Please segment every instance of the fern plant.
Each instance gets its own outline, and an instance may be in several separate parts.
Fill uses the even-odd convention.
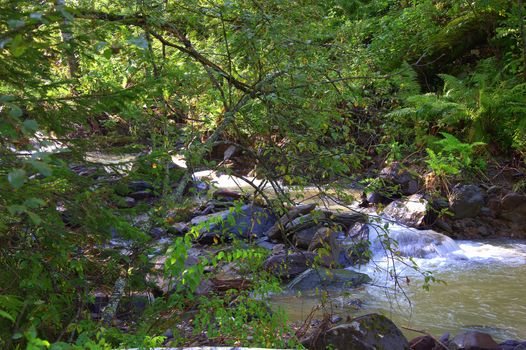
[[[475,148],[486,144],[482,142],[464,143],[454,136],[448,133],[442,132],[443,139],[436,142],[435,143],[440,149],[438,153],[429,148],[426,149],[429,159],[426,161],[436,175],[440,176],[451,175],[455,175],[459,174],[461,170],[471,170],[475,164],[474,159]]]

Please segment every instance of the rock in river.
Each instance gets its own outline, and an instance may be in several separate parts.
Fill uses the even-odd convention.
[[[321,334],[311,341],[308,340],[303,343],[311,349],[325,349],[329,348],[337,350],[347,349],[358,350],[405,350],[410,348],[407,340],[402,333],[393,322],[384,316],[377,314],[368,314],[357,318],[350,322],[333,327]]]
[[[458,184],[453,189],[449,197],[450,208],[454,215],[455,219],[469,218],[477,216],[484,205],[484,198],[481,188],[475,185],[464,185]]]
[[[501,348],[493,339],[489,334],[475,331],[469,331],[458,334],[449,344],[450,349],[457,350],[500,350]]]
[[[429,203],[421,194],[415,194],[403,200],[397,200],[391,203],[384,209],[383,213],[398,222],[411,227],[420,228],[427,224],[426,219],[430,216],[428,212],[429,208]]]
[[[264,264],[264,268],[279,278],[291,278],[300,274],[309,268],[314,263],[315,254],[311,252],[300,252],[289,254],[284,252],[272,256],[267,259]]]
[[[237,211],[233,208],[212,214],[195,217],[191,221],[191,226],[199,226],[199,233],[198,242],[207,244],[214,243],[214,241],[231,238],[231,236],[236,236],[240,238],[259,237],[269,230],[275,223],[276,219],[268,209],[254,205],[243,205]]]
[[[313,290],[319,287],[340,289],[346,287],[355,287],[371,281],[368,275],[350,270],[342,269],[336,269],[332,270],[323,268],[319,268],[315,269],[308,269],[289,283],[288,288],[292,290],[300,291]]]

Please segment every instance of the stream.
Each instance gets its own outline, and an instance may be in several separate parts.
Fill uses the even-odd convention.
[[[477,330],[491,334],[498,341],[509,339],[526,339],[526,241],[508,239],[490,240],[454,240],[439,233],[429,230],[421,231],[390,223],[389,235],[399,242],[398,249],[404,257],[413,256],[419,269],[432,272],[433,276],[446,283],[433,283],[429,291],[422,289],[423,278],[417,271],[400,263],[394,263],[386,255],[377,237],[378,229],[370,227],[373,255],[372,261],[363,266],[350,268],[366,273],[374,280],[370,283],[357,289],[343,290],[331,296],[330,310],[344,319],[374,312],[382,313],[393,320],[398,326],[422,330],[437,336],[449,331],[452,335],[465,330]],[[320,297],[313,294],[304,293],[300,295],[285,292],[271,297],[271,307],[283,309],[291,321],[302,322],[320,302]],[[216,176],[211,170],[193,174],[196,179],[204,177],[214,182],[216,187],[234,190],[252,190],[247,184],[226,175]],[[317,189],[302,189],[301,193],[295,193],[303,198],[309,198],[303,202],[320,202],[316,197]],[[385,272],[395,266],[401,289],[395,289],[394,280]],[[119,162],[115,159],[103,159],[98,155],[94,155],[98,162],[112,165]],[[345,209],[336,203],[324,200],[323,205],[331,209]],[[422,334],[403,329],[409,339]],[[259,185],[260,180],[250,179]],[[360,300],[357,308],[355,300]]]
[[[372,283],[356,290],[352,290],[335,297],[332,303],[332,311],[345,319],[348,315],[354,317],[373,312],[384,314],[393,320],[397,325],[425,331],[437,336],[447,332],[454,334],[466,330],[477,330],[491,334],[496,340],[517,339],[526,339],[526,297],[524,289],[526,285],[526,242],[511,240],[487,240],[483,241],[460,241],[456,242],[467,259],[449,256],[438,256],[428,259],[420,258],[414,259],[421,269],[433,272],[433,276],[446,282],[432,284],[429,292],[422,289],[422,278],[411,268],[403,268],[398,264],[401,281],[405,296],[400,292],[385,288],[393,287],[393,281],[386,277],[385,271],[377,271],[378,266],[385,269],[387,263],[385,258],[377,253],[372,262],[357,270],[366,273],[374,279]],[[301,295],[283,294],[272,298],[273,305],[283,309],[292,321],[303,321],[321,300],[314,295]],[[363,304],[358,309],[345,300],[359,299]],[[403,329],[409,339],[420,334]]]
[[[526,241],[509,239],[467,240],[455,240],[431,230],[418,230],[390,223],[388,236],[398,242],[398,249],[404,257],[412,256],[419,269],[431,272],[434,278],[445,282],[432,283],[429,291],[423,290],[423,276],[416,271],[400,262],[393,263],[392,259],[388,259],[377,236],[383,233],[380,229],[371,226],[369,236],[372,243],[373,258],[369,263],[358,268],[354,267],[349,268],[368,274],[374,281],[360,288],[347,290],[331,295],[329,307],[333,313],[345,319],[373,312],[381,313],[392,319],[398,326],[427,331],[437,337],[449,331],[453,336],[461,331],[474,330],[489,333],[498,341],[509,339],[526,339]],[[289,292],[271,297],[272,308],[284,310],[291,321],[303,322],[320,302],[320,296],[306,293],[299,295]],[[238,190],[246,186],[226,176],[215,178],[217,187]],[[315,202],[316,189],[302,189],[301,196],[308,202]],[[401,289],[395,289],[394,280],[385,272],[395,266]],[[324,201],[324,205],[332,209],[344,209],[332,201]],[[409,339],[422,334],[403,328],[404,332]],[[358,299],[361,306],[355,306]],[[386,224],[382,219],[380,226]]]

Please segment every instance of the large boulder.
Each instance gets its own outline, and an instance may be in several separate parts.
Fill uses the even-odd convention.
[[[153,191],[154,189],[153,185],[150,183],[146,181],[142,180],[133,180],[128,183],[128,188],[129,188],[131,192],[144,191],[149,190]]]
[[[417,193],[419,186],[419,181],[418,177],[412,174],[406,169],[398,162],[393,162],[392,164],[382,169],[379,175],[379,177],[395,185],[399,191],[401,195],[411,195]]]
[[[484,206],[484,196],[482,190],[477,185],[465,185],[457,184],[452,190],[449,199],[450,208],[454,215],[454,219],[459,219],[476,217]]]
[[[283,252],[269,257],[263,264],[264,269],[281,279],[287,279],[295,277],[308,269],[314,262],[315,254],[311,252],[298,252],[290,254]]]
[[[308,247],[309,251],[317,252],[319,256],[322,256],[329,267],[343,267],[351,265],[351,261],[346,248],[339,238],[342,234],[341,232],[335,231],[327,227],[319,227],[317,230]]]
[[[381,170],[378,176],[377,184],[369,186],[366,190],[363,197],[365,205],[372,204],[387,204],[396,198],[400,198],[400,196],[412,195],[418,192],[420,184],[418,177],[411,173],[398,162],[394,162]],[[375,189],[371,190],[372,186]]]
[[[526,341],[511,340],[507,340],[498,344],[500,345],[502,350],[526,350]]]
[[[438,350],[442,350],[442,346],[438,345],[434,338],[428,335],[423,335],[425,336],[420,336],[413,339],[409,342],[409,346],[411,350],[435,350],[435,348]]]
[[[314,210],[317,204],[311,203],[313,204],[300,205],[292,208],[269,228],[266,234],[269,238],[273,240],[282,239],[282,232],[286,227],[292,223],[294,219],[307,214]]]
[[[449,344],[450,349],[455,350],[500,350],[501,348],[493,339],[489,334],[475,331],[469,331],[458,334]]]
[[[514,192],[510,192],[503,197],[500,202],[500,217],[501,217],[514,223],[525,225],[526,223],[526,195],[519,194]]]
[[[331,328],[313,340],[310,345],[310,349],[325,349],[329,348],[337,350],[405,350],[410,348],[407,340],[402,333],[393,322],[384,316],[377,314],[368,314],[355,319],[350,323],[342,324]]]
[[[198,226],[199,230],[199,236],[197,240],[201,243],[209,244],[217,241],[231,238],[233,236],[240,238],[260,237],[272,227],[275,223],[276,219],[270,210],[256,205],[243,205],[239,210],[231,209],[211,214],[196,217],[191,220],[191,226]]]
[[[292,241],[296,247],[304,249],[308,249],[320,226],[319,225],[315,225],[301,230],[295,233],[292,238]]]
[[[411,227],[421,228],[427,225],[431,215],[432,211],[427,200],[423,195],[415,194],[403,200],[398,200],[391,203],[384,209],[383,213],[392,219],[399,223],[401,223]]]
[[[313,290],[319,287],[331,289],[340,289],[346,287],[355,287],[371,281],[370,277],[365,274],[350,270],[342,269],[336,269],[332,270],[323,268],[319,268],[315,269],[311,268],[302,273],[289,283],[288,288],[292,290],[303,291]]]

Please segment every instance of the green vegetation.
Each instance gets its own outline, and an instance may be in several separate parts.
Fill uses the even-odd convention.
[[[150,347],[163,343],[163,331],[180,323],[189,311],[195,312],[193,333],[174,334],[174,345],[188,345],[204,334],[215,343],[281,347],[297,342],[283,315],[269,312],[255,297],[279,289],[279,282],[260,268],[266,253],[240,244],[219,244],[222,250],[190,267],[184,265],[198,228],[171,242],[163,270],[154,273],[150,257],[159,248],[147,232],[155,224],[167,227],[174,222],[186,221],[193,208],[189,183],[194,170],[211,169],[241,175],[251,171],[274,186],[281,181],[295,185],[332,184],[336,191],[380,160],[408,160],[442,176],[471,177],[492,157],[505,157],[522,167],[526,158],[526,37],[524,31],[525,4],[518,1],[395,0],[259,1],[226,0],[72,1],[0,0],[0,349],[108,349],[125,346]],[[149,276],[156,273],[171,282],[176,291],[156,298],[143,314],[129,316],[125,325],[92,318],[89,308],[96,292],[112,293],[118,280],[125,280],[125,293],[150,293],[154,288]],[[215,266],[221,261],[235,263],[252,278],[253,285],[235,295],[230,292],[204,299],[197,292],[206,266]],[[113,164],[119,176],[113,177],[85,158],[91,152],[114,155],[141,154],[128,173]],[[132,192],[127,186],[130,180],[147,180],[161,200],[126,209],[122,196]],[[114,233],[130,241],[129,254],[105,248]],[[224,146],[234,145],[241,156],[239,163],[223,159]],[[171,157],[179,153],[186,159],[187,169],[171,167]],[[130,218],[149,213],[147,226],[135,225]],[[292,200],[278,191],[275,211]],[[90,170],[89,176],[80,176],[74,165]],[[58,152],[48,151],[60,143]]]

